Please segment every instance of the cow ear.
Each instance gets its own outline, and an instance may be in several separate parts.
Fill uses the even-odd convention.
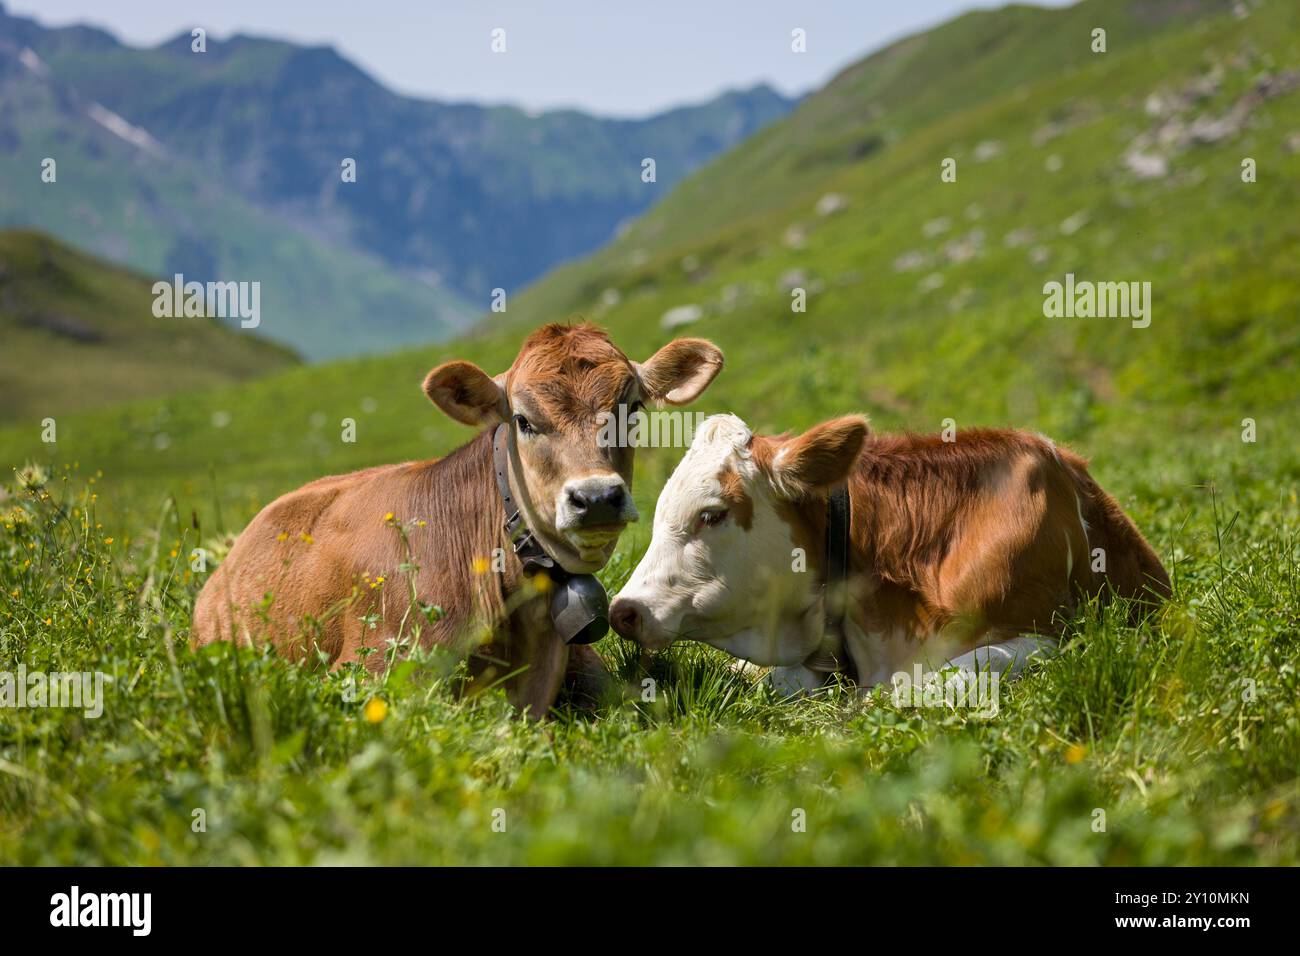
[[[496,424],[505,421],[509,415],[506,393],[500,384],[471,362],[458,360],[445,363],[433,369],[426,377],[422,388],[429,399],[451,418],[466,425],[481,426]]]
[[[869,424],[865,416],[851,415],[824,422],[795,437],[779,444],[770,457],[768,467],[774,488],[781,497],[790,500],[798,500],[818,491],[829,489],[845,480],[857,461],[869,431]]]
[[[639,379],[643,394],[656,402],[677,405],[689,403],[700,395],[723,367],[722,351],[706,339],[682,338],[669,342],[644,363],[633,363]]]

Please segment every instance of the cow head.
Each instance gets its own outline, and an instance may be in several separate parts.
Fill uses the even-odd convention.
[[[709,384],[724,364],[720,349],[701,339],[678,339],[667,344],[642,364],[630,361],[601,330],[589,325],[567,326],[552,323],[530,335],[510,369],[492,378],[468,361],[450,361],[430,371],[423,386],[430,400],[456,421],[475,426],[510,425],[510,483],[530,529],[550,555],[571,573],[590,573],[605,565],[625,524],[638,518],[630,493],[634,448],[607,441],[605,415],[629,414],[644,401],[680,405],[694,400]]]
[[[698,640],[760,665],[794,665],[806,659],[818,646],[822,634],[819,567],[824,550],[826,492],[845,480],[857,460],[869,429],[865,417],[851,416],[826,422],[795,438],[757,437],[734,415],[708,417],[659,496],[650,547],[610,609],[611,624],[621,635],[655,651],[680,638]]]

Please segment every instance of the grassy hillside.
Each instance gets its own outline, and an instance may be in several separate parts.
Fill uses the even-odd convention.
[[[1243,5],[1094,0],[1052,13],[1019,7],[965,17],[863,60],[785,119],[690,179],[609,248],[542,281],[474,337],[449,346],[281,373],[245,386],[71,417],[55,450],[37,445],[30,424],[0,433],[7,462],[42,461],[52,503],[14,487],[0,627],[2,659],[102,666],[118,676],[118,708],[96,724],[49,712],[22,712],[0,746],[0,853],[21,860],[311,862],[1296,863],[1300,839],[1300,523],[1296,367],[1300,290],[1295,209],[1300,208],[1300,11],[1281,1]],[[401,666],[345,703],[341,686],[252,653],[171,651],[184,637],[197,581],[180,556],[239,527],[270,497],[321,473],[442,452],[469,436],[428,407],[417,386],[430,365],[456,354],[500,371],[534,323],[578,314],[604,323],[637,359],[669,339],[668,314],[700,316],[683,330],[718,341],[728,366],[698,408],[736,411],[760,429],[795,428],[846,410],[866,410],[880,429],[1004,423],[1043,431],[1091,456],[1095,475],[1132,513],[1175,575],[1175,599],[1160,619],[1136,630],[1095,609],[1079,615],[1064,655],[1006,690],[999,718],[897,707],[884,696],[784,703],[732,673],[720,654],[684,648],[642,663],[611,637],[600,648],[635,689],[647,664],[661,684],[653,705],[634,698],[591,724],[565,716],[548,730],[510,721],[499,699],[458,702],[419,665]],[[1080,279],[1151,282],[1152,320],[1045,318],[1042,287],[1071,271]],[[678,451],[639,455],[637,501],[646,514]],[[604,578],[616,589],[646,544],[646,525],[627,536]],[[218,838],[190,831],[192,807],[220,808]],[[1108,29],[1106,54],[1088,49],[1096,26]],[[490,830],[495,807],[512,821],[505,837]],[[357,442],[339,441],[343,417],[357,420]],[[940,182],[940,163],[957,159],[957,182]],[[793,288],[808,291],[807,312],[791,312]],[[1242,182],[1242,158],[1255,159],[1259,181]],[[807,811],[807,832],[790,829],[795,809]]]
[[[784,424],[792,407],[867,408],[884,423],[937,428],[940,421],[1026,422],[1071,438],[1105,425],[1109,435],[1171,434],[1212,423],[1226,435],[1250,412],[1294,407],[1300,267],[1293,254],[1300,226],[1282,211],[1300,207],[1297,150],[1300,104],[1291,72],[1300,67],[1300,12],[1292,5],[1266,2],[1247,18],[1159,19],[1165,4],[1106,0],[1055,12],[1017,8],[969,16],[891,48],[848,70],[792,116],[704,171],[597,256],[557,272],[515,303],[514,315],[523,327],[564,313],[589,315],[646,344],[666,336],[659,321],[672,308],[697,305],[704,318],[688,331],[714,337],[734,360],[722,394],[759,421]],[[1080,279],[1152,282],[1155,320],[1144,330],[1119,320],[1044,319],[1042,288],[1071,271]],[[1216,142],[1199,142],[1188,132],[1195,124],[1233,115],[1239,109],[1247,118]],[[1141,180],[1125,164],[1130,151],[1163,159],[1166,175]],[[1108,26],[1108,53],[1089,52],[1090,30]],[[790,287],[808,289],[808,313],[791,314]],[[940,182],[940,163],[949,156],[957,161],[957,182]],[[1256,159],[1258,182],[1241,182],[1242,157]],[[1226,4],[1185,4],[1183,10],[1226,8]]]
[[[93,259],[41,234],[23,231],[0,231],[0,422],[21,421],[38,430],[40,420],[133,399],[192,391],[248,380],[297,363],[292,353],[250,331],[238,330],[208,319],[162,319],[152,316],[152,280]]]

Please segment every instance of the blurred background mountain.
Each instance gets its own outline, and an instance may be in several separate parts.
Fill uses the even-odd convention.
[[[0,227],[37,227],[92,254],[151,276],[262,282],[264,321],[258,332],[316,360],[445,339],[486,310],[495,287],[512,294],[554,265],[597,248],[691,171],[791,109],[795,102],[766,86],[726,93],[708,102],[637,120],[601,118],[570,110],[531,114],[515,108],[434,102],[394,94],[333,49],[237,35],[223,41],[208,36],[206,53],[192,53],[189,32],[148,50],[128,47],[103,30],[82,26],[49,28],[0,8]],[[57,185],[39,182],[45,157],[57,159]],[[641,162],[654,157],[657,182],[642,182]],[[343,159],[356,160],[356,183],[341,181]]]

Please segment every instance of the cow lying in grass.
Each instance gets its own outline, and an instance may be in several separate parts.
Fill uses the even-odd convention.
[[[1039,436],[1011,430],[970,430],[945,443],[939,436],[870,436],[865,417],[832,419],[795,438],[757,436],[736,416],[707,418],[659,497],[650,548],[611,607],[611,623],[621,635],[655,651],[680,638],[701,641],[754,664],[776,666],[773,684],[788,691],[819,687],[837,670],[866,686],[890,681],[894,674],[955,668],[967,673],[989,670],[1013,677],[1033,655],[1052,651],[1064,620],[1081,596],[1114,595],[1134,600],[1135,612],[1170,593],[1169,578],[1156,555],[1121,507],[1091,479],[1083,459]],[[834,559],[836,536],[842,537],[842,558]]]
[[[371,669],[382,666],[389,640],[409,640],[418,627],[420,643],[446,645],[464,639],[475,645],[471,671],[481,683],[502,680],[512,703],[535,716],[550,709],[566,680],[578,692],[607,675],[591,647],[567,645],[555,632],[545,574],[585,575],[605,565],[625,524],[638,516],[630,494],[634,449],[601,443],[602,414],[645,401],[682,405],[700,395],[721,368],[723,355],[710,343],[697,339],[673,340],[642,365],[629,361],[599,328],[550,325],[530,335],[510,369],[493,379],[469,361],[451,361],[430,371],[423,388],[435,405],[458,422],[484,428],[476,438],[443,459],[387,465],[314,481],[270,503],[251,522],[202,590],[195,607],[192,642],[197,646],[232,637],[246,642],[266,639],[294,658],[321,654],[334,665],[363,660]],[[523,543],[560,571],[525,574],[515,546]],[[508,473],[509,492],[520,519],[510,536],[495,461]]]

